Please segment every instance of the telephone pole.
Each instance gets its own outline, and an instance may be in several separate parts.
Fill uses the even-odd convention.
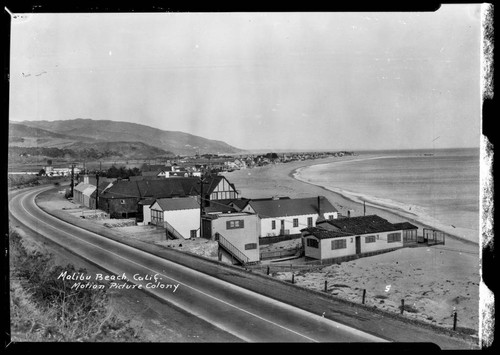
[[[73,197],[74,191],[74,169],[75,165],[73,162],[71,165],[71,197]]]
[[[200,238],[203,238],[203,225],[202,220],[203,222],[204,208],[204,197],[203,186],[206,181],[205,180],[202,175],[202,177],[200,177]]]
[[[97,172],[96,177],[96,211],[99,207],[99,172]]]

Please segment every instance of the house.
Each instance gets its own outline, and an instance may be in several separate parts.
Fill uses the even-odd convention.
[[[160,226],[165,228],[169,236],[173,239],[184,239],[195,238],[199,236],[200,220],[200,208],[199,203],[196,198],[192,197],[170,198],[162,198],[156,199],[148,208],[150,213],[144,213],[144,223]]]
[[[205,179],[205,183],[203,187],[203,192],[205,201],[209,200],[213,200],[234,199],[238,198],[238,193],[234,185],[228,181],[226,177],[218,175],[213,175]]]
[[[92,185],[97,186],[97,176],[94,174],[83,174],[78,176],[79,181],[88,184]],[[101,176],[99,176],[99,183],[108,182],[112,182],[118,180],[115,178],[109,178]]]
[[[74,187],[73,194],[73,201],[86,207],[90,207],[90,201],[92,193],[96,190],[96,186],[86,183],[82,182],[80,183]]]
[[[300,235],[303,228],[315,226],[317,222],[326,219],[336,219],[338,215],[338,211],[329,201],[326,197],[322,196],[316,197],[291,199],[289,198],[253,199],[248,201],[241,212],[249,212],[259,215],[261,228],[260,233],[261,238],[283,235]],[[233,202],[233,206],[239,203]]]
[[[409,244],[416,243],[418,242],[417,235],[418,227],[408,222],[404,222],[400,223],[396,223],[393,225],[397,228],[402,230],[403,244]]]
[[[243,264],[254,263],[260,260],[259,242],[260,224],[259,218],[256,214],[250,213],[232,211],[224,209],[226,211],[220,212],[213,212],[204,215],[202,219],[203,238],[219,241],[220,254],[223,250],[229,254],[234,261]]]
[[[393,250],[403,247],[402,234],[401,228],[376,215],[363,216],[320,221],[316,227],[310,227],[302,229],[302,240],[304,248],[304,255],[310,258],[322,260],[338,259],[342,258],[346,259],[370,255]]]
[[[125,180],[119,180],[109,184],[103,189],[99,188],[99,208],[105,211],[113,218],[125,218],[136,217],[138,221],[142,221],[145,205],[143,204],[139,205],[140,200],[153,200],[161,198],[167,198],[195,196],[199,199],[202,188],[200,179],[191,177],[186,178],[164,179],[148,179],[127,181]],[[205,178],[203,185],[204,206],[209,206],[211,200],[220,199],[221,196],[233,196],[237,197],[237,192],[234,186],[227,181],[227,179],[221,176],[213,176]]]

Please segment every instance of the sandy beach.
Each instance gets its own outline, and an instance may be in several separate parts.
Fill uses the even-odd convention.
[[[449,329],[453,326],[453,312],[457,311],[457,327],[466,328],[472,333],[478,333],[480,302],[479,294],[480,274],[480,245],[447,236],[446,245],[428,247],[406,248],[379,255],[328,266],[310,272],[304,271],[295,274],[296,284],[322,291],[326,280],[329,286],[328,291],[339,297],[361,302],[362,292],[366,290],[366,304],[393,312],[398,312],[403,299],[409,310],[405,315]],[[306,166],[346,160],[359,159],[356,155],[278,164],[230,172],[225,174],[229,181],[234,184],[242,197],[251,198],[259,198],[275,196],[288,196],[294,198],[324,195],[345,216],[348,210],[354,210],[354,216],[363,216],[363,205],[349,200],[338,194],[318,186],[292,178],[295,170]],[[393,223],[410,221],[396,213],[366,205],[366,214],[377,214]],[[291,279],[291,272],[278,272],[275,276],[284,279]],[[418,228],[421,235],[424,225],[411,220]]]

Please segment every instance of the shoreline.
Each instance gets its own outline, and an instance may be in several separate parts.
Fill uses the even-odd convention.
[[[239,170],[223,174],[240,190],[240,196],[247,198],[263,198],[276,195],[288,196],[292,198],[309,197],[313,195],[322,195],[330,199],[340,213],[347,215],[347,210],[354,210],[355,215],[363,215],[363,204],[326,187],[298,179],[294,175],[302,169],[307,167],[332,163],[359,160],[361,156],[331,157],[306,161],[299,161]],[[475,247],[479,252],[480,238],[478,242],[461,236],[415,219],[392,208],[375,205],[370,202],[366,204],[366,214],[376,214],[383,218],[387,219],[392,223],[408,221],[420,228],[429,228],[442,231],[448,236],[447,241],[452,240],[456,242]],[[361,159],[375,159],[386,157],[375,154],[368,154]]]
[[[366,206],[369,206],[374,209],[378,210],[382,210],[399,218],[403,218],[421,227],[438,230],[444,232],[448,236],[461,242],[474,245],[479,246],[479,242],[474,241],[449,232],[441,230],[440,228],[428,223],[423,222],[415,218],[410,217],[406,214],[415,214],[404,211],[399,212],[398,209],[379,205],[370,201],[366,201]],[[347,194],[343,194],[321,185],[299,179],[296,175],[300,174],[300,170],[313,166],[330,164],[337,162],[333,161],[331,162],[327,162],[316,164],[310,164],[292,169],[288,174],[289,177],[299,182],[318,187],[343,199],[349,200],[352,203],[363,208],[363,204],[357,201]],[[383,159],[388,157],[384,156],[376,157],[368,157],[363,159],[343,160],[346,161],[359,161],[371,159]],[[361,200],[365,201],[361,196]]]

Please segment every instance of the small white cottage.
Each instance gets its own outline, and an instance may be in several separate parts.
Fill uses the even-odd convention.
[[[200,207],[195,197],[185,197],[181,198],[164,198],[156,199],[149,207],[149,213],[144,212],[144,223],[151,224],[164,227],[173,238],[181,238],[186,239],[199,237],[200,219]]]

